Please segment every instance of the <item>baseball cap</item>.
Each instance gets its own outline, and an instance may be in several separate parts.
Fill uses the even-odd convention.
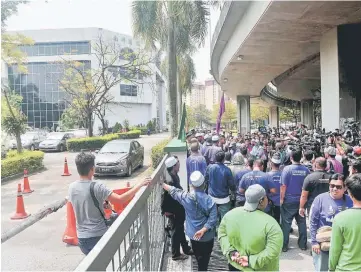
[[[218,135],[214,135],[213,137],[212,135],[212,141],[215,142],[219,140],[219,136]]]
[[[266,195],[266,191],[265,190],[262,186],[258,184],[253,184],[255,185],[252,185],[246,190],[245,195],[246,201],[244,207],[244,209],[251,212],[256,210],[258,206],[261,199]]]
[[[276,152],[275,155],[274,153],[271,159],[272,162],[276,164],[281,164],[281,158],[280,153]]]
[[[324,153],[328,153],[328,154],[333,156],[336,155],[336,148],[332,146],[330,146],[324,149]]]
[[[204,178],[204,177],[200,171],[194,171],[190,176],[190,180],[191,184],[195,187],[199,187],[203,184],[205,179]]]
[[[172,156],[168,158],[167,158],[165,162],[165,166],[168,168],[172,167],[177,164],[178,160],[174,157]]]

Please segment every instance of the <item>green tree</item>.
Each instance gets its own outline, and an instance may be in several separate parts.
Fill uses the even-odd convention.
[[[135,35],[141,37],[149,47],[156,48],[156,44],[160,44],[160,49],[167,52],[167,58],[168,62],[167,69],[167,85],[170,114],[170,119],[171,134],[173,137],[177,135],[179,106],[182,104],[177,102],[179,96],[177,92],[177,83],[179,87],[182,83],[177,81],[177,73],[179,73],[178,65],[176,56],[195,51],[195,46],[203,44],[207,33],[207,25],[209,13],[206,1],[173,1],[162,0],[158,1],[133,1],[132,11],[133,15],[133,28]]]
[[[204,124],[210,124],[211,122],[211,112],[207,109],[205,105],[199,104],[201,105],[199,105],[193,109],[194,118],[196,122],[196,123],[199,127],[203,127]]]
[[[280,108],[279,112],[280,118],[280,122],[290,122],[296,125],[301,121],[301,115],[299,102],[295,101],[291,101],[293,102],[289,102],[285,107]]]
[[[269,110],[267,107],[263,107],[256,105],[252,105],[252,103],[250,109],[251,117],[251,121],[257,124],[258,126],[262,124],[264,120],[268,120],[269,118]]]
[[[237,119],[237,110],[236,106],[233,102],[229,101],[225,102],[225,111],[222,117],[221,123],[227,125],[229,129],[231,129],[234,123]],[[219,104],[214,104],[213,107],[211,115],[211,119],[214,124],[216,123],[218,118],[220,106]]]
[[[194,113],[194,109],[192,107],[186,106],[187,117],[186,120],[186,131],[190,129],[188,128],[193,128],[197,126],[197,124]]]
[[[66,93],[65,99],[69,107],[72,107],[81,117],[86,119],[86,125],[89,137],[93,137],[93,123],[94,115],[97,115],[102,123],[103,129],[103,134],[107,129],[107,124],[105,118],[105,111],[107,106],[113,99],[110,90],[121,82],[126,83],[134,83],[139,85],[148,84],[152,87],[152,82],[147,82],[145,78],[150,78],[151,73],[150,66],[152,59],[142,51],[137,52],[129,51],[125,51],[121,48],[112,40],[106,40],[100,35],[92,45],[93,54],[96,60],[96,68],[92,69],[86,68],[84,63],[78,61],[63,59],[64,71],[64,76],[59,82],[61,87]],[[122,59],[122,65],[118,60]]]
[[[128,118],[127,120],[126,118],[123,122],[123,127],[127,130],[129,130],[129,126],[130,126]]]
[[[10,135],[15,136],[17,144],[17,150],[20,154],[22,151],[21,134],[25,133],[26,127],[27,117],[22,113],[21,108],[22,96],[18,95],[14,92],[11,91],[5,87],[2,87],[1,112],[1,124],[3,129]]]

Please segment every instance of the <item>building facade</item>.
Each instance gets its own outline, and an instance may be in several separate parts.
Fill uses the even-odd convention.
[[[18,93],[23,96],[22,111],[28,116],[28,125],[37,128],[53,128],[58,126],[61,116],[68,104],[65,99],[66,93],[61,87],[59,81],[64,75],[64,65],[60,62],[64,59],[78,61],[82,63],[81,69],[85,70],[96,69],[98,65],[93,46],[96,40],[101,36],[104,42],[112,42],[123,49],[135,52],[143,47],[141,43],[129,36],[98,28],[75,28],[68,29],[16,31],[33,39],[35,45],[28,45],[19,47],[28,55],[26,66],[28,70],[26,74],[19,72],[17,65],[12,65],[2,70],[2,78],[8,79],[8,84]],[[145,124],[156,118],[159,130],[167,127],[166,118],[167,98],[164,78],[155,64],[150,63],[151,75],[146,78],[139,78],[135,82],[121,82],[110,89],[109,94],[113,98],[107,107],[105,118],[111,128],[116,122],[123,123],[126,118],[131,125]],[[94,116],[93,125],[95,133],[101,125],[100,120]]]

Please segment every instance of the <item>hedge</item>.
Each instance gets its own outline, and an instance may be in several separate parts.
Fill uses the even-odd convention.
[[[43,168],[44,153],[40,151],[24,151],[20,154],[14,155],[14,152],[11,152],[6,158],[1,161],[1,176],[2,178],[11,176],[16,174],[23,173],[25,167],[29,171],[34,171]]]
[[[103,136],[92,137],[78,138],[69,139],[67,142],[67,146],[68,150],[77,152],[83,150],[81,149],[89,150],[93,150],[102,148],[107,142],[118,139],[134,139],[139,138],[140,134],[140,130],[135,130],[124,133],[118,133],[110,134]]]
[[[152,166],[154,169],[157,168],[157,167],[162,160],[164,156],[166,153],[164,152],[164,148],[170,141],[170,139],[166,139],[160,142],[151,149],[151,156]]]

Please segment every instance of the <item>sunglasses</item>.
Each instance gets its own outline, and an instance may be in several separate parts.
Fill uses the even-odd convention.
[[[330,187],[331,189],[336,188],[338,190],[344,189],[343,188],[343,186],[341,185],[330,184]]]

